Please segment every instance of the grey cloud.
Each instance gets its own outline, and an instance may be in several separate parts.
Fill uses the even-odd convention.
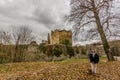
[[[39,23],[46,25],[48,27],[49,27],[54,24],[55,24],[55,20],[53,14],[51,14],[49,9],[47,9],[41,10],[43,9],[40,9],[44,7],[39,7],[37,8],[36,9],[34,13],[32,14],[35,15],[31,18]]]
[[[47,27],[51,29],[62,27],[65,21],[65,17],[63,17],[69,13],[68,4],[65,4],[64,1],[64,0],[48,0],[50,1],[46,0],[36,0],[37,1],[34,1],[35,6],[36,4],[36,8],[34,12],[33,11],[33,16],[30,18],[41,24],[43,24]],[[65,6],[67,5],[67,9],[65,9]],[[65,0],[67,1],[68,1],[70,0]],[[39,6],[38,4],[39,2]]]
[[[5,5],[0,7],[0,15],[4,15],[2,16],[7,17],[13,21],[17,22],[18,21],[22,22],[24,20],[28,21],[31,20],[38,22],[38,24],[42,24],[49,28],[53,27],[51,26],[60,25],[58,26],[65,24],[63,23],[64,18],[63,16],[67,14],[69,10],[64,8],[66,5],[65,3],[67,0],[66,1],[62,0],[48,0],[50,1],[46,0],[13,0],[13,2],[12,3],[8,3]],[[68,9],[68,5],[67,3],[67,7]],[[6,0],[8,1],[10,0]]]
[[[12,27],[11,25],[19,26],[20,25],[30,25],[30,26],[32,29],[35,35],[41,36],[41,35],[43,36],[44,34],[44,38],[46,37],[48,36],[46,36],[49,31],[50,33],[50,30],[57,28],[62,28],[66,26],[64,26],[65,20],[64,22],[65,18],[64,16],[68,14],[70,9],[69,6],[69,0],[0,0],[0,29],[3,28],[3,29],[7,28],[8,32],[10,29],[11,31],[10,26]]]
[[[11,19],[21,19],[25,17],[30,15],[31,11],[31,10],[34,5],[33,5],[30,3],[28,3],[28,0],[13,0],[13,2],[7,2],[8,1],[10,0],[7,0],[6,3],[5,5],[1,6],[0,7],[0,15],[4,15],[2,16],[7,17]],[[2,0],[0,0],[0,1],[1,1]]]

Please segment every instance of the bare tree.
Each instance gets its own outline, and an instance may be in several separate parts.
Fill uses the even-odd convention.
[[[10,33],[7,32],[3,30],[1,30],[0,33],[0,43],[3,44],[3,47],[1,46],[2,49],[1,50],[2,53],[7,53],[9,48],[9,46],[8,46],[11,42],[11,37]],[[9,53],[8,52],[8,54],[9,54]]]
[[[15,42],[15,51],[13,61],[16,62],[21,61],[21,60],[23,56],[22,57],[23,53],[23,52],[20,51],[24,48],[20,47],[20,45],[24,45],[23,46],[29,43],[33,40],[34,40],[34,36],[32,34],[32,30],[27,26],[17,26],[19,27],[14,27],[13,32],[13,38]]]
[[[29,27],[25,26],[18,26],[20,27],[15,27],[13,30],[13,37],[16,44],[27,44],[31,42],[34,38],[32,35],[32,31]]]
[[[0,43],[7,45],[7,44],[11,43],[11,37],[10,33],[7,32],[3,30],[1,30],[0,33]]]
[[[0,54],[1,60],[0,61],[2,62],[6,62],[10,60],[11,56],[12,49],[10,43],[11,45],[11,34],[4,30],[0,30],[0,44],[1,42],[0,47],[1,50],[0,51],[1,56]],[[2,45],[1,46],[1,44],[2,44]]]
[[[0,31],[0,43],[3,43],[3,31]]]
[[[110,47],[108,43],[107,38],[109,38],[111,36],[117,36],[115,35],[119,36],[118,32],[116,35],[116,30],[115,31],[112,29],[115,29],[120,30],[120,29],[117,24],[113,24],[118,21],[119,21],[119,17],[115,17],[118,15],[112,13],[111,8],[112,10],[112,4],[114,0],[71,0],[71,12],[69,17],[69,21],[73,23],[74,35],[77,36],[82,30],[83,32],[85,28],[88,33],[87,36],[87,38],[95,38],[96,34],[100,40],[101,39],[104,49],[105,52],[107,56],[109,62],[110,61],[114,61],[114,59],[112,55],[109,50],[110,50]]]

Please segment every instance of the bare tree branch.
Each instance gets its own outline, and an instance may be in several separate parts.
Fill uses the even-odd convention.
[[[111,22],[114,23],[112,20],[113,20],[113,14],[112,16],[110,9],[111,11],[112,5],[112,0],[71,0],[71,13],[69,17],[70,21],[73,22],[74,36],[76,36],[84,30],[80,30],[85,28],[88,27],[87,29],[93,30],[92,29],[91,25],[92,26],[96,26],[94,28],[98,30],[87,32],[90,36],[89,37],[89,38],[94,37],[96,35],[100,35],[101,41],[102,41],[105,52],[107,54],[108,60],[112,60],[110,61],[114,60],[114,59],[111,53],[109,53],[109,48],[110,48],[108,43],[107,40],[107,35],[109,36],[110,34],[110,36],[114,34],[115,37],[116,34],[112,32],[114,31],[111,31],[111,24],[110,24]],[[91,36],[90,34],[88,33],[91,33]],[[115,19],[115,16],[114,17]]]
[[[10,33],[7,32],[3,30],[1,30],[0,33],[0,43],[2,43],[6,45],[7,44],[11,43],[11,37]]]

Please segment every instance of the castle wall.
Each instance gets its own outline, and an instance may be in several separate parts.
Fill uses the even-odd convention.
[[[56,31],[52,31],[51,34],[50,40],[50,44],[63,44],[61,43],[65,40],[69,40],[70,45],[72,45],[72,32],[71,31],[61,30],[54,30]]]
[[[60,31],[60,35],[59,40],[60,38],[60,43],[61,43],[65,40],[69,40],[71,46],[72,44],[72,32],[70,31]]]
[[[51,34],[51,38],[50,43],[53,44],[59,44],[59,31],[55,30],[54,33],[52,30]]]

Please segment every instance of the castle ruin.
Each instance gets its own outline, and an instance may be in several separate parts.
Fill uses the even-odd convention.
[[[58,44],[62,44],[64,42],[62,41],[68,40],[69,41],[69,45],[72,45],[72,31],[68,30],[69,31],[65,30],[54,30],[56,31],[51,31],[51,36],[49,33],[48,36],[48,44],[53,44],[51,45]]]

